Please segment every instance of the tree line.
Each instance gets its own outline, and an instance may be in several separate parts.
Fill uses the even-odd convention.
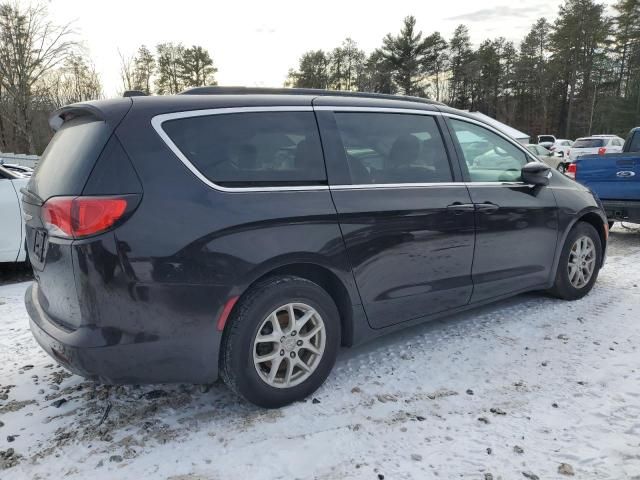
[[[290,70],[285,86],[375,92],[429,97],[457,108],[483,112],[532,135],[547,133],[573,138],[591,133],[624,133],[640,122],[640,0],[618,0],[610,16],[596,0],[564,0],[554,21],[540,18],[518,45],[501,37],[483,40],[476,48],[471,43],[468,28],[460,24],[448,40],[438,32],[425,34],[418,28],[416,17],[406,17],[399,32],[386,34],[378,48],[366,54],[351,37],[330,51],[314,50],[303,54],[296,68]],[[45,4],[25,5],[13,0],[0,3],[0,152],[41,153],[52,135],[46,120],[51,111],[65,104],[103,98],[103,86],[87,51],[69,24],[59,25],[50,20]],[[132,56],[120,55],[121,90],[139,90],[151,94],[174,94],[190,87],[215,84],[216,69],[210,53],[202,46],[165,42],[151,48],[142,44]]]
[[[559,7],[557,18],[551,23],[545,18],[538,19],[518,46],[502,37],[483,40],[477,48],[472,47],[468,27],[459,24],[448,42],[438,31],[426,35],[419,30],[415,16],[406,17],[399,32],[385,36],[380,47],[367,54],[350,37],[332,51],[312,50],[303,54],[296,68],[289,71],[286,86],[342,90],[352,90],[429,97],[454,107],[484,113],[532,135],[547,134],[570,138],[599,133],[626,134],[630,128],[640,124],[640,0],[619,0],[613,7],[614,15],[607,15],[604,6],[592,0],[566,0]]]
[[[167,42],[157,45],[154,55],[145,44],[141,46],[133,57],[127,58],[120,54],[121,64],[121,77],[124,90],[137,90],[149,94],[176,94],[188,88],[201,86],[216,85],[215,76],[217,70],[209,53],[205,48],[195,45],[187,48],[180,43]]]
[[[71,24],[58,25],[50,20],[44,3],[25,6],[17,2],[0,3],[0,152],[41,154],[51,137],[48,118],[52,111],[67,104],[104,98],[103,86],[87,50],[78,39]],[[200,46],[186,47],[179,43],[158,44],[153,53],[143,44],[131,58],[120,54],[122,90],[140,90],[150,94],[175,94],[189,87],[215,84],[216,69],[208,51]]]

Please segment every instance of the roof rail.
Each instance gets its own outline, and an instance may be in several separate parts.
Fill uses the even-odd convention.
[[[342,91],[318,89],[306,88],[277,88],[255,87],[227,86],[209,86],[207,87],[195,87],[184,91],[179,94],[184,95],[284,95],[307,95],[348,97],[399,100],[429,104],[440,105],[444,105],[442,103],[425,98],[410,96],[375,93],[364,92]]]
[[[142,91],[138,90],[128,90],[123,93],[123,97],[127,98],[128,97],[144,96],[148,96],[148,94]]]

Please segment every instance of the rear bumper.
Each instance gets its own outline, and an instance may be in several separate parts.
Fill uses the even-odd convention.
[[[634,223],[640,223],[640,201],[622,201],[602,200],[603,206],[609,221],[626,221]]]
[[[38,286],[35,281],[28,289],[25,296],[25,304],[30,317],[30,328],[34,337],[43,349],[60,364],[74,373],[89,379],[110,384],[174,383],[175,382],[206,383],[216,380],[218,376],[218,353],[221,335],[214,329],[197,337],[147,338],[136,338],[131,342],[121,343],[123,336],[113,331],[92,326],[81,327],[75,330],[67,330],[51,319],[39,304],[37,291]]]

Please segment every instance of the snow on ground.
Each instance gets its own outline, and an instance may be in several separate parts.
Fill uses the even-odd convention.
[[[612,233],[608,261],[593,292],[584,299],[570,304],[538,294],[528,294],[447,319],[408,329],[355,349],[342,351],[333,374],[312,399],[272,412],[240,402],[220,383],[207,390],[194,385],[100,387],[68,374],[41,351],[30,335],[22,297],[28,283],[0,286],[0,450],[14,449],[14,455],[0,457],[0,465],[18,464],[0,472],[0,479],[118,478],[189,479],[257,479],[288,478],[349,479],[468,478],[473,479],[566,478],[558,469],[564,462],[581,479],[640,478],[640,258],[640,232],[616,227]]]

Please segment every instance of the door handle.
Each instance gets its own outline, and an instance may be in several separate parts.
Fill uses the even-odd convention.
[[[457,215],[459,215],[465,212],[472,211],[476,210],[475,209],[475,205],[471,203],[469,203],[465,204],[460,202],[456,202],[452,204],[451,204],[446,207],[447,211],[449,211],[453,212]]]
[[[475,209],[480,212],[491,213],[495,212],[496,211],[500,208],[499,205],[489,202],[483,202],[485,203],[481,203],[475,204]]]

